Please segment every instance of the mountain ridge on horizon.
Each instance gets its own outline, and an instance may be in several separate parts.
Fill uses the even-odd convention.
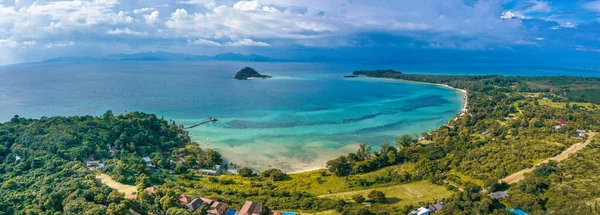
[[[40,62],[56,62],[79,61],[241,61],[264,62],[318,62],[333,61],[334,59],[322,56],[314,56],[310,58],[302,59],[285,59],[273,58],[257,54],[245,54],[228,52],[214,55],[199,55],[180,53],[161,51],[154,51],[150,52],[140,52],[129,54],[111,54],[100,57],[63,57],[51,58]]]

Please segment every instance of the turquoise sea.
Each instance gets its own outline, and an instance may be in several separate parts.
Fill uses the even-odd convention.
[[[341,78],[356,69],[390,68],[418,73],[473,74],[486,73],[523,74],[523,71],[535,71],[519,68],[490,70],[483,66],[473,66],[470,70],[451,66],[423,65],[409,66],[345,64],[298,63],[217,62],[122,62],[113,61],[107,62],[26,64],[0,67],[0,121],[6,121],[16,114],[25,117],[81,115],[100,115],[108,109],[118,113],[135,110],[153,113],[175,121],[180,124],[190,125],[212,116],[218,118],[218,122],[202,125],[189,130],[194,140],[204,148],[208,147],[216,149],[232,162],[260,169],[274,167],[289,171],[297,171],[323,167],[326,161],[355,150],[360,142],[376,146],[383,142],[393,143],[396,136],[423,132],[438,128],[460,111],[464,101],[462,93],[442,86],[409,82],[361,78]],[[243,81],[232,79],[233,75],[244,66],[249,66],[264,74],[276,76],[272,79]],[[538,70],[553,75],[573,72],[569,70]]]

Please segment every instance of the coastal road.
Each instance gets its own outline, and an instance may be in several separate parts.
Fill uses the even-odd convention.
[[[551,160],[558,162],[559,162],[567,158],[571,155],[574,154],[585,147],[591,143],[596,134],[597,133],[589,133],[588,138],[585,142],[581,143],[574,144],[572,145],[561,153],[553,157],[547,159],[541,162],[530,168],[522,170],[506,177],[501,180],[509,184],[512,184],[524,179],[524,175],[525,173],[529,173],[531,172],[540,165],[544,163],[548,163]]]

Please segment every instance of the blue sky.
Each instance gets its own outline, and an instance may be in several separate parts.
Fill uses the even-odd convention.
[[[227,52],[255,53],[273,57],[289,58],[321,55],[348,59],[377,57],[384,56],[388,58],[403,57],[400,53],[418,53],[422,55],[445,53],[459,53],[465,55],[514,56],[542,55],[546,54],[563,58],[574,56],[581,58],[600,55],[600,1],[567,0],[561,1],[520,0],[279,0],[238,1],[234,0],[83,0],[67,1],[44,0],[0,0],[0,64],[6,64],[37,61],[55,57],[74,56],[97,56],[115,53],[129,53],[149,51],[163,51],[210,55]]]

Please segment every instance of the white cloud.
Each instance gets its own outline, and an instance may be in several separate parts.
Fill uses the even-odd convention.
[[[142,8],[133,10],[133,13],[136,14],[147,13],[145,12],[153,11],[156,9],[152,7],[145,7],[147,8]]]
[[[128,35],[141,36],[149,34],[146,32],[140,32],[134,31],[128,28],[124,28],[124,29],[117,28],[117,29],[107,31],[106,33],[110,35]]]
[[[258,10],[263,6],[257,1],[239,1],[233,5],[233,8],[238,10],[247,11],[254,10]]]
[[[564,28],[575,28],[576,26],[576,25],[572,23],[567,21],[567,22],[560,23],[560,26]]]
[[[542,37],[538,37],[534,39],[538,40],[536,41],[542,41],[546,39]]]
[[[207,46],[221,46],[221,44],[217,42],[210,40],[200,38],[198,39],[193,41],[188,39],[188,44],[198,45]]]
[[[197,5],[202,5],[212,3],[214,3],[214,0],[183,0],[181,1],[177,1],[178,4],[182,4]]]
[[[159,22],[159,11],[156,10],[151,13],[151,14],[143,16],[147,24],[154,24],[158,22]]]
[[[0,39],[0,47],[8,47],[13,48],[17,46],[17,42],[13,40],[7,39]]]
[[[583,4],[583,6],[585,9],[597,12],[600,12],[600,1],[591,1],[593,2],[588,2]]]
[[[29,41],[25,41],[21,43],[23,44],[21,45],[30,46],[36,45],[37,42],[33,40]]]
[[[528,18],[519,12],[505,11],[504,13],[503,11],[500,17],[500,18],[505,19],[510,19],[514,18],[519,19],[526,19]]]
[[[46,44],[46,47],[49,48],[60,47],[64,47],[73,46],[75,43],[72,41],[68,41],[70,42],[62,43],[50,43]]]
[[[228,41],[227,46],[258,46],[265,47],[272,46],[269,44],[264,42],[256,41],[249,39],[245,38],[247,39],[243,39],[236,41],[229,42]]]

